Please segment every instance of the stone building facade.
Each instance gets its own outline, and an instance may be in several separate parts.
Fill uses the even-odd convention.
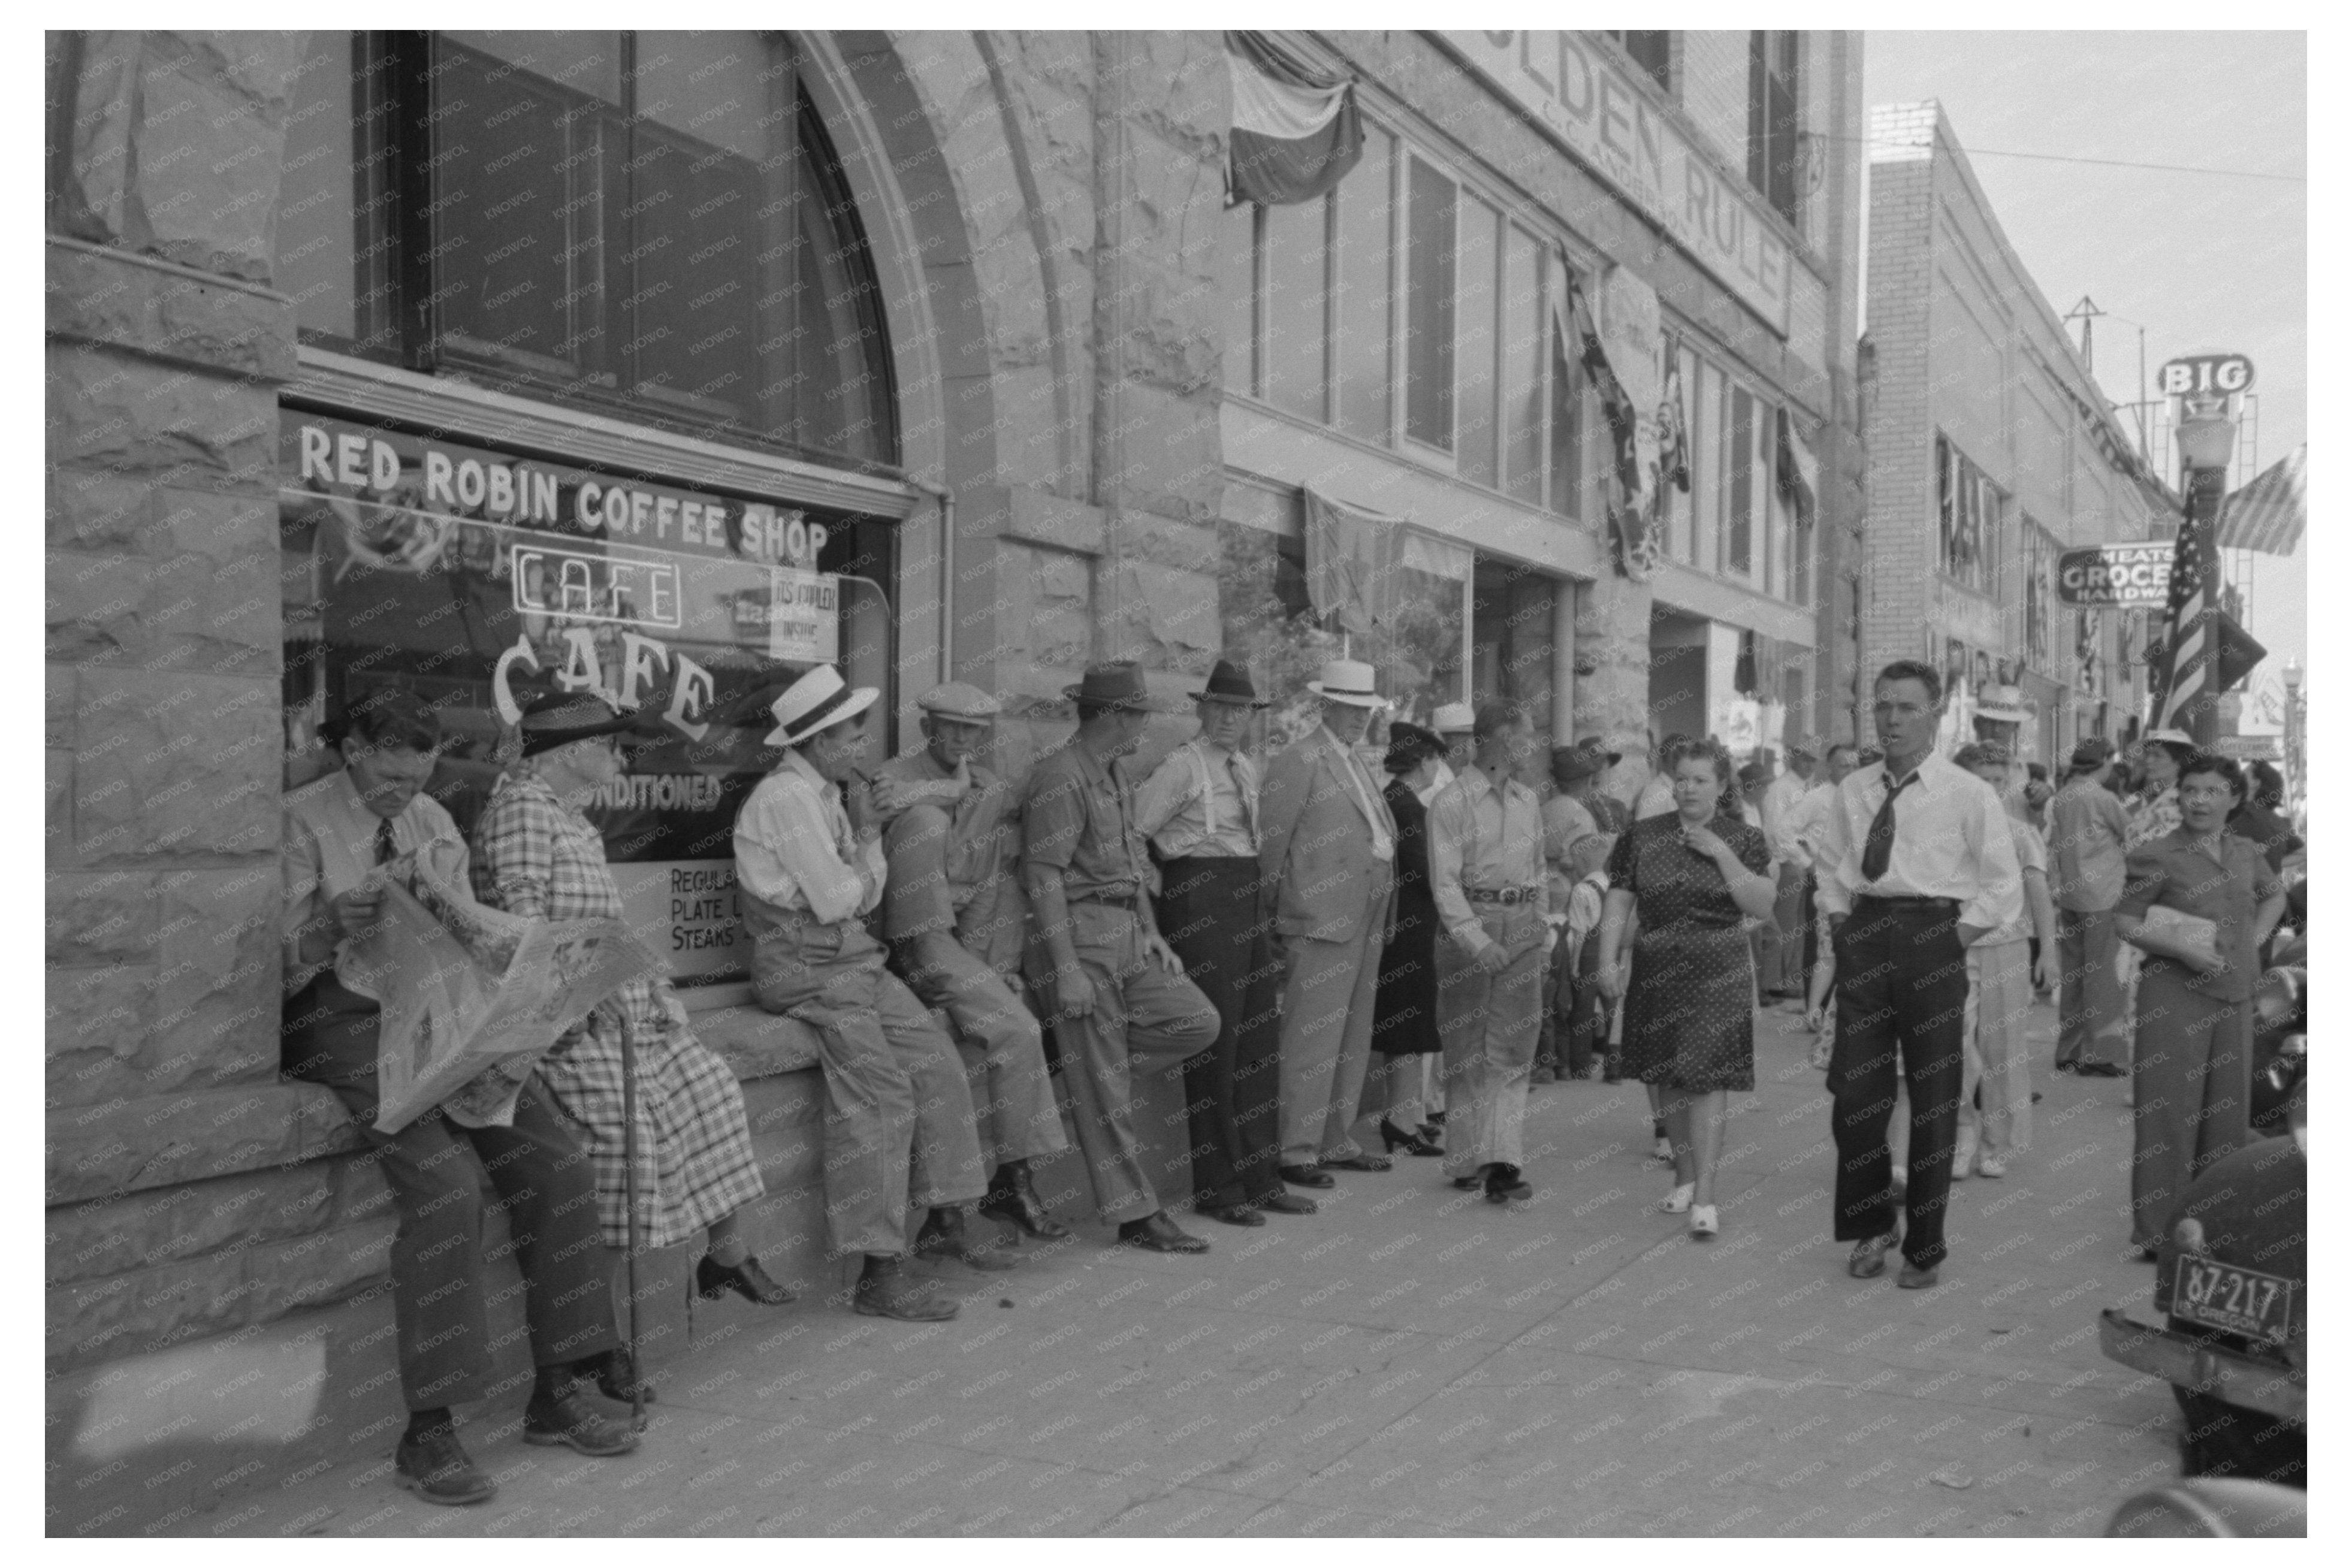
[[[2014,736],[2029,758],[2056,764],[2080,737],[2125,736],[2137,721],[2146,695],[2144,612],[2075,611],[2056,601],[2056,553],[2085,545],[2168,538],[2179,505],[2137,453],[2042,293],[2010,246],[1939,104],[1874,106],[1871,119],[1870,227],[1864,434],[1871,496],[1861,642],[1864,670],[1896,657],[1927,658],[1952,681],[1958,726],[1989,689],[2015,688],[2031,715]]]
[[[663,716],[661,746],[599,808],[632,910],[674,954],[698,1030],[742,1075],[768,1189],[753,1239],[780,1273],[824,1279],[811,1041],[748,1005],[714,831],[748,787],[756,711],[778,677],[826,655],[887,693],[883,745],[911,742],[914,694],[950,677],[1004,696],[997,763],[1014,775],[1068,732],[1064,689],[1091,658],[1137,656],[1172,711],[1223,649],[1282,697],[1339,640],[1303,612],[1303,490],[1402,519],[1434,611],[1381,634],[1384,680],[1411,712],[1475,691],[1522,697],[1555,737],[1689,727],[1748,702],[1799,729],[1826,726],[1860,498],[1852,409],[1860,49],[1854,34],[1281,34],[1285,48],[1357,77],[1376,152],[1314,210],[1225,208],[1226,57],[1215,33],[570,35],[87,33],[48,36],[46,791],[48,1428],[52,1530],[114,1531],[219,1504],[296,1453],[385,1442],[397,1414],[383,1270],[393,1226],[382,1186],[331,1095],[278,1075],[279,796],[326,768],[340,711],[388,680],[442,702],[454,739],[435,792],[478,799],[525,683],[600,687]],[[1648,581],[1618,576],[1602,540],[1603,424],[1548,334],[1547,303],[1570,277],[1593,297],[1647,291],[1681,349],[1702,479],[1675,514]],[[654,1338],[734,1331],[690,1304],[685,1257],[656,1259]],[[1772,445],[1781,427],[1819,457],[1815,509],[1800,523]],[[1444,395],[1416,356],[1444,322]]]

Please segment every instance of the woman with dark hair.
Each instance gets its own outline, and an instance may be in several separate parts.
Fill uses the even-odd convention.
[[[1420,794],[1447,753],[1446,741],[1435,733],[1409,724],[1391,724],[1384,768],[1390,777],[1383,792],[1396,823],[1394,922],[1381,954],[1371,1046],[1373,1056],[1362,1108],[1381,1113],[1380,1131],[1385,1150],[1403,1148],[1414,1155],[1435,1156],[1443,1154],[1422,1090],[1423,1065],[1443,1051],[1436,1019],[1436,944],[1442,928],[1429,881],[1426,810]]]
[[[1710,1239],[1718,1230],[1714,1190],[1727,1092],[1753,1090],[1754,965],[1741,920],[1769,918],[1778,894],[1762,831],[1723,812],[1722,800],[1734,777],[1729,757],[1719,742],[1685,740],[1664,756],[1675,805],[1674,815],[1638,821],[1611,852],[1601,946],[1600,988],[1612,999],[1622,988],[1626,997],[1622,1047],[1629,1072],[1656,1088],[1673,1150],[1675,1185],[1660,1207],[1666,1213],[1687,1213],[1694,1239]],[[1627,928],[1638,917],[1629,978],[1618,964]]]
[[[2285,859],[2305,848],[2305,842],[2281,813],[2284,788],[2284,779],[2278,769],[2267,761],[2256,760],[2247,768],[2248,799],[2229,817],[2228,831],[2258,844],[2273,872],[2284,874]]]
[[[2132,1164],[2131,1239],[2144,1259],[2153,1259],[2181,1195],[2208,1165],[2241,1145],[2247,1137],[2254,988],[2260,976],[2257,951],[2276,927],[2285,909],[2284,888],[2253,843],[2225,831],[2227,816],[2246,791],[2235,762],[2215,755],[2192,753],[2178,772],[2180,827],[2132,851],[2127,857],[2125,891],[2115,913],[2117,936],[2147,956],[2140,977],[2133,1071],[2135,1153]]]

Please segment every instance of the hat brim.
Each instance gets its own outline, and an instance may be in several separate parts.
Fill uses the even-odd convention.
[[[527,755],[534,755],[581,740],[635,731],[642,727],[639,715],[620,715],[610,720],[584,726],[569,726],[559,728],[519,727],[518,735]]]
[[[1089,696],[1085,693],[1082,684],[1064,687],[1065,697],[1073,701],[1086,701],[1097,706],[1121,709],[1145,710],[1149,708],[1150,699],[1148,693],[1132,696],[1119,697]]]
[[[1272,700],[1203,690],[1192,694],[1193,700],[1234,706],[1244,706],[1255,709],[1273,706]]]
[[[1390,700],[1374,694],[1328,691],[1320,681],[1308,681],[1306,685],[1307,691],[1323,700],[1373,709],[1386,709],[1394,706]]]
[[[880,694],[878,688],[856,687],[843,703],[824,714],[816,722],[796,731],[786,726],[780,725],[764,737],[763,744],[771,746],[795,746],[814,736],[862,714],[877,701]]]

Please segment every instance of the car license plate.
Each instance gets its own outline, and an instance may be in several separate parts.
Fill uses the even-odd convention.
[[[2295,1282],[2282,1277],[2189,1256],[2179,1257],[2170,1311],[2176,1315],[2205,1326],[2282,1344],[2288,1341],[2293,1319]]]

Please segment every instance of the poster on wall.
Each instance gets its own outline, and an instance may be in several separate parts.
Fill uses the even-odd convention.
[[[738,979],[747,972],[731,862],[732,821],[773,756],[761,745],[772,694],[808,664],[839,659],[842,579],[817,568],[828,539],[855,520],[287,410],[281,416],[280,524],[287,612],[288,782],[296,784],[335,765],[319,732],[354,700],[388,685],[407,688],[441,709],[447,742],[429,788],[467,833],[514,755],[513,727],[534,691],[593,691],[640,719],[623,772],[589,804],[634,931],[687,986]]]

